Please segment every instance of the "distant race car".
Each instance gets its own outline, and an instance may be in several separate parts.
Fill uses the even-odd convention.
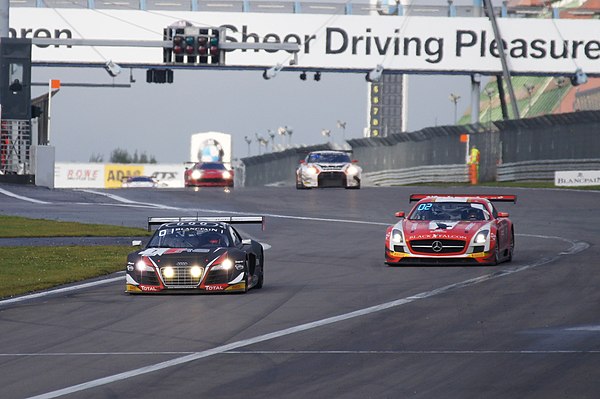
[[[156,180],[151,177],[147,176],[133,176],[125,179],[122,183],[122,188],[156,188],[158,185]]]
[[[192,217],[168,218],[154,217],[148,219],[148,226],[159,225],[145,248],[128,255],[126,270],[126,293],[194,292],[246,292],[252,288],[262,289],[264,278],[264,256],[262,244],[251,239],[244,239],[232,225],[237,224],[264,224],[264,218],[252,216],[236,216],[234,217]],[[141,241],[134,241],[133,245],[141,245]]]
[[[326,151],[314,151],[309,153],[304,160],[300,161],[300,164],[296,171],[296,188],[299,189],[323,187],[341,187],[351,189],[359,189],[361,184],[361,176],[362,170],[357,164],[357,160],[352,160],[347,151],[338,151],[328,150]]]
[[[233,187],[234,172],[226,167],[222,162],[199,162],[194,164],[195,165],[185,171],[184,176],[185,187],[201,187],[210,186]]]
[[[397,212],[396,216],[403,219],[387,228],[385,242],[385,262],[389,265],[422,264],[457,264],[496,265],[504,261],[510,262],[513,257],[515,241],[514,227],[506,212],[498,212],[491,202],[516,202],[516,195],[496,195],[414,194],[410,196],[410,201],[418,201],[406,217],[404,212]]]

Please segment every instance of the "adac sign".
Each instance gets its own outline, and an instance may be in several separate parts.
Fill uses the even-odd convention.
[[[118,188],[122,187],[122,183],[123,179],[133,176],[139,176],[143,174],[144,166],[142,165],[134,165],[112,164],[107,164],[104,171],[105,179],[105,188]]]

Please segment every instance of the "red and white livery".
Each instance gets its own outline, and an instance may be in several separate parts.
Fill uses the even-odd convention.
[[[453,264],[496,265],[502,262],[512,260],[515,242],[514,237],[514,227],[506,212],[500,212],[494,207],[493,202],[516,202],[516,195],[472,195],[450,194],[411,194],[410,201],[418,201],[406,217],[404,212],[397,212],[396,216],[402,219],[386,229],[385,262],[389,265],[422,264]]]

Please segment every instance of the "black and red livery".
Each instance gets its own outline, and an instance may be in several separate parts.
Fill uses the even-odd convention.
[[[262,289],[264,278],[264,255],[263,246],[255,240],[243,238],[233,225],[252,223],[264,224],[264,218],[253,216],[234,216],[230,217],[194,217],[148,218],[148,226],[159,225],[144,249],[128,254],[126,269],[126,293],[197,292],[246,292],[252,288]],[[134,245],[141,243],[134,241]]]

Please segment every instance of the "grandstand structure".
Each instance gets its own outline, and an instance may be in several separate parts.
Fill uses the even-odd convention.
[[[582,111],[600,110],[600,78],[589,78],[587,82],[578,86],[573,86],[567,76],[548,77],[519,76],[511,78],[522,119],[546,115]],[[600,0],[551,1],[535,0],[512,0],[507,3],[508,17],[527,18],[595,19],[600,19]],[[482,91],[478,121],[483,124],[504,119],[497,93],[497,82],[493,78]],[[468,124],[473,121],[470,108],[459,120],[458,124]]]

